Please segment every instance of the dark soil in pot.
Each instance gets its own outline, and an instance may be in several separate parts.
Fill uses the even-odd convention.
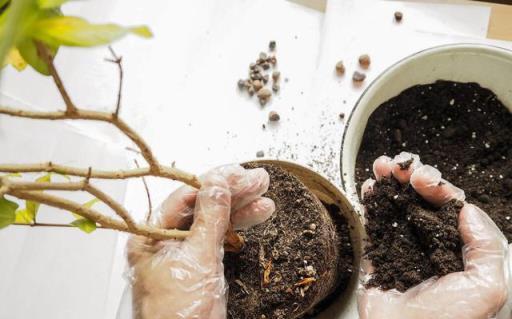
[[[226,277],[229,285],[228,318],[235,319],[289,318],[306,318],[320,309],[322,304],[331,296],[344,290],[353,272],[353,255],[347,222],[339,213],[336,206],[324,206],[314,194],[298,179],[286,171],[274,165],[258,163],[244,164],[246,168],[264,167],[270,175],[270,187],[265,196],[274,200],[276,204],[276,212],[268,221],[241,233],[245,240],[245,245],[241,253],[227,253],[224,260]]]
[[[359,186],[372,175],[372,165],[374,160],[382,154],[393,156],[403,151],[419,154],[422,161],[435,166],[443,173],[443,177],[464,190],[468,201],[477,205],[487,212],[511,243],[512,239],[512,164],[512,114],[497,97],[493,92],[475,83],[462,83],[447,81],[438,81],[431,84],[414,86],[379,106],[369,119],[362,141],[356,164],[356,178]]]
[[[461,202],[453,201],[440,208],[433,207],[419,196],[410,185],[402,185],[394,179],[384,179],[374,185],[373,193],[363,200],[366,210],[367,221],[366,230],[368,237],[368,243],[365,251],[374,268],[371,279],[367,282],[367,287],[379,287],[386,290],[395,288],[402,292],[434,276],[440,276],[463,270],[462,251],[462,243],[458,230],[458,215],[463,205]]]

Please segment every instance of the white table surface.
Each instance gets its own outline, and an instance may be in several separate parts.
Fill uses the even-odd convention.
[[[144,40],[130,36],[113,46],[124,57],[125,75],[122,116],[145,137],[161,160],[198,174],[220,164],[254,159],[256,151],[263,150],[267,157],[293,160],[314,167],[339,185],[339,152],[343,123],[338,117],[339,112],[348,113],[363,89],[351,86],[350,75],[359,53],[370,53],[374,60],[366,84],[387,66],[421,47],[457,40],[445,36],[419,35],[410,32],[432,30],[442,33],[479,37],[485,36],[488,14],[485,8],[419,8],[409,4],[373,2],[378,7],[362,6],[363,1],[329,1],[326,15],[286,1],[266,0],[171,1],[157,0],[150,3],[132,0],[108,1],[95,0],[67,4],[64,12],[84,15],[95,21],[113,21],[134,24],[148,24],[156,34],[153,40]],[[8,247],[7,262],[0,263],[0,319],[51,318],[114,318],[124,284],[124,235],[99,231],[89,237],[76,232],[23,229],[0,231],[0,247]],[[62,126],[65,134],[34,124],[22,123],[1,117],[0,122],[0,146],[9,145],[10,155],[1,161],[19,161],[29,146],[31,156],[22,161],[51,160],[70,163],[78,154],[83,165],[126,166],[136,154],[122,149],[129,143],[108,126],[77,123]],[[104,48],[87,50],[63,48],[56,61],[71,95],[80,106],[93,109],[113,109],[117,85],[116,69],[102,60],[109,52]],[[270,39],[277,40],[278,69],[290,81],[282,84],[281,92],[265,108],[236,89],[236,80],[247,75],[247,67],[267,45]],[[4,72],[0,100],[30,108],[54,109],[63,105],[51,81],[30,71],[19,73],[9,69]],[[134,214],[141,217],[147,209],[145,195],[141,182],[130,182],[126,185],[109,186]],[[149,180],[154,202],[161,202],[178,184],[159,180]],[[395,35],[396,26],[391,23],[393,4],[404,9],[404,23]],[[332,71],[338,59],[346,59],[348,74],[343,78],[337,78]],[[268,126],[267,116],[270,109],[280,112],[281,122]],[[58,151],[50,153],[34,136],[54,144]],[[403,34],[416,45],[401,46],[398,36]],[[416,24],[409,23],[408,9],[417,17]],[[366,15],[369,21],[358,21],[354,17]],[[443,22],[449,18],[458,23],[448,26]],[[465,19],[470,16],[472,21],[484,21],[470,25]]]

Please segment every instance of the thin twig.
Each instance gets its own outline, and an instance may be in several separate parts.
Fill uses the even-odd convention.
[[[151,176],[181,181],[195,188],[200,188],[200,182],[196,176],[172,167],[160,165],[155,173],[150,167],[127,170],[123,170],[109,171],[92,169],[90,173],[90,178],[99,179],[123,179],[136,178],[146,176]],[[0,164],[0,172],[11,173],[26,173],[49,172],[72,176],[87,177],[89,173],[89,169],[85,169],[57,164],[50,162],[45,163],[27,164]]]
[[[0,114],[18,117],[35,119],[58,120],[90,120],[110,123],[114,125],[132,141],[141,151],[142,155],[148,163],[152,171],[156,173],[159,169],[159,165],[148,144],[143,140],[141,136],[137,133],[120,118],[115,116],[111,113],[78,109],[72,113],[61,111],[46,112],[36,111],[21,110],[9,107],[0,106]]]
[[[122,92],[123,82],[123,76],[124,74],[122,64],[122,56],[117,56],[117,55],[111,46],[108,47],[113,58],[114,59],[106,59],[106,61],[116,64],[117,64],[119,72],[119,86],[117,99],[115,112],[114,113],[115,117],[118,117],[121,105]]]
[[[18,226],[37,227],[59,227],[72,228],[76,228],[76,226],[69,224],[64,224],[48,223],[44,223],[37,222],[33,223],[14,223],[10,225],[14,226]],[[99,226],[96,227],[99,228],[103,228],[105,227]]]
[[[23,200],[31,200],[39,203],[68,211],[71,211],[83,217],[91,220],[99,224],[104,228],[106,228],[121,231],[143,236],[158,240],[177,239],[183,239],[187,237],[189,233],[188,231],[174,230],[168,230],[150,227],[146,225],[136,225],[135,229],[129,229],[125,222],[121,221],[105,216],[91,208],[88,208],[78,203],[62,198],[36,191],[18,191],[10,190],[8,194]]]
[[[0,182],[2,186],[13,192],[20,191],[38,191],[49,190],[72,191],[83,191],[87,192],[98,199],[109,207],[119,216],[125,221],[129,229],[132,230],[136,228],[135,223],[126,209],[111,197],[99,189],[89,183],[87,178],[81,181],[77,182],[54,183],[52,182],[38,182],[12,181],[5,177],[0,177]]]
[[[142,181],[147,195],[148,205],[148,212],[146,216],[146,222],[149,223],[152,213],[152,202],[150,192],[145,178],[143,177],[142,176]],[[134,161],[137,168],[141,168],[140,167],[137,160],[135,158]]]
[[[65,103],[66,107],[66,113],[73,113],[77,111],[77,109],[66,90],[62,80],[54,64],[53,60],[54,58],[46,45],[36,40],[35,42],[39,57],[47,64],[50,73]]]

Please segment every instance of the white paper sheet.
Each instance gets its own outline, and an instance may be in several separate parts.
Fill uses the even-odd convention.
[[[117,52],[124,56],[125,80],[122,117],[144,136],[163,163],[176,162],[176,166],[198,174],[216,165],[252,159],[262,149],[268,157],[294,160],[314,167],[337,183],[339,179],[339,152],[343,123],[337,118],[340,112],[348,113],[362,90],[351,87],[350,74],[360,53],[369,53],[374,58],[367,83],[391,63],[421,48],[456,40],[403,32],[391,22],[393,9],[367,8],[376,12],[372,25],[335,11],[333,6],[349,2],[330,1],[325,22],[321,13],[286,1],[265,0],[193,1],[155,1],[149,4],[134,0],[108,1],[95,0],[84,2],[72,2],[64,7],[65,12],[84,15],[97,22],[109,21],[149,24],[156,36],[151,41],[130,37],[114,45]],[[0,318],[114,318],[124,284],[122,274],[126,267],[123,255],[126,236],[116,237],[110,233],[100,233],[109,238],[91,237],[30,233],[29,247],[9,245],[9,258],[29,265],[38,252],[65,251],[71,257],[40,263],[57,271],[49,273],[53,283],[43,278],[44,269],[18,282],[0,276],[9,301],[0,308]],[[70,92],[79,106],[94,109],[113,109],[117,87],[116,67],[102,61],[109,53],[105,48],[89,49],[62,49],[56,62]],[[107,125],[86,126],[81,123],[73,123],[70,133],[59,133],[43,128],[16,127],[16,131],[47,138],[48,147],[29,139],[26,143],[41,153],[40,158],[61,157],[69,148],[84,144],[78,153],[81,160],[113,166],[124,165],[135,155],[122,149],[130,143]],[[247,75],[247,67],[272,39],[277,41],[278,66],[283,78],[281,92],[263,109],[253,100],[237,91],[236,81]],[[22,104],[47,109],[55,109],[63,104],[52,82],[30,71],[19,74],[10,69],[5,72],[2,92],[19,100]],[[130,182],[126,191],[126,206],[139,217],[146,211],[146,195],[140,182]],[[160,180],[148,180],[155,204],[161,202],[178,184]],[[2,129],[8,119],[0,116],[0,146],[5,141],[12,142],[11,160],[16,161],[26,148],[5,135]],[[346,60],[348,74],[340,80],[333,73],[334,63],[341,58]],[[457,28],[458,32],[483,33],[480,22],[470,27],[463,25]],[[282,117],[280,123],[269,125],[267,115],[270,110],[277,110]],[[472,23],[484,19],[488,11],[458,11],[471,13]],[[432,18],[420,18],[421,9],[414,10],[415,19],[427,28]],[[115,144],[118,151],[102,151],[98,154],[92,150],[110,145]],[[29,266],[11,265],[7,274],[14,269],[25,275]],[[403,7],[405,27],[410,26],[412,14]],[[22,298],[31,287],[36,287],[29,303]],[[8,233],[0,231],[0,246],[10,237]],[[52,146],[62,145],[58,154],[47,151]],[[449,34],[445,24],[435,30]],[[83,134],[94,137],[97,142],[85,138]],[[79,280],[79,288],[73,285],[73,280]],[[68,144],[60,144],[63,135]],[[265,122],[267,130],[260,128]]]
[[[88,235],[74,228],[35,228],[12,226],[0,231],[0,246],[2,250],[2,260],[0,264],[0,319],[48,318],[57,319],[82,318],[102,318],[106,307],[104,298],[108,292],[117,234],[111,231],[98,230],[92,234]],[[51,160],[57,163],[85,167],[89,165],[106,169],[127,167],[126,157],[118,148],[107,145],[82,134],[71,126],[64,123],[55,123],[17,119],[0,116],[0,148],[2,152],[2,163],[37,163]],[[70,213],[41,206],[37,218],[39,222],[54,223],[70,223],[74,218]],[[95,185],[99,186],[118,201],[122,202],[124,198],[126,183],[122,181],[115,183],[101,183],[94,181]],[[83,204],[93,197],[84,194],[74,193],[66,197]],[[104,205],[99,204],[94,208],[104,211],[108,211]],[[25,174],[24,178],[33,180],[37,175]],[[2,100],[6,102],[17,103],[4,96]],[[67,182],[63,177],[53,176],[63,182]],[[19,203],[24,208],[24,202]]]

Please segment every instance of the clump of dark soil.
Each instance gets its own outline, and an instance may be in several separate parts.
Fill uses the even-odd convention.
[[[295,177],[279,167],[269,164],[251,163],[243,166],[247,168],[264,167],[270,175],[270,186],[266,196],[274,200],[276,204],[276,212],[268,221],[241,233],[245,240],[244,249],[239,253],[226,253],[224,261],[226,278],[229,285],[228,318],[235,319],[292,318],[302,318],[312,315],[329,301],[329,297],[344,290],[353,272],[353,254],[347,221],[340,215],[338,207],[334,205],[324,206],[313,193]]]
[[[369,119],[358,156],[356,167],[356,174],[359,185],[371,175],[373,161],[382,154],[393,156],[403,151],[419,154],[423,162],[434,164],[442,172],[445,179],[465,190],[468,201],[477,205],[488,213],[508,239],[512,243],[512,169],[512,115],[494,93],[476,83],[462,83],[446,81],[438,81],[431,84],[414,86],[379,106]]]
[[[362,201],[366,208],[368,244],[365,251],[374,268],[374,272],[366,287],[378,287],[384,290],[395,288],[402,292],[416,285],[433,276],[440,276],[463,270],[462,251],[462,243],[458,230],[458,215],[463,204],[454,200],[440,208],[433,207],[419,196],[410,185],[402,185],[394,179],[384,179],[374,185],[374,192]]]

